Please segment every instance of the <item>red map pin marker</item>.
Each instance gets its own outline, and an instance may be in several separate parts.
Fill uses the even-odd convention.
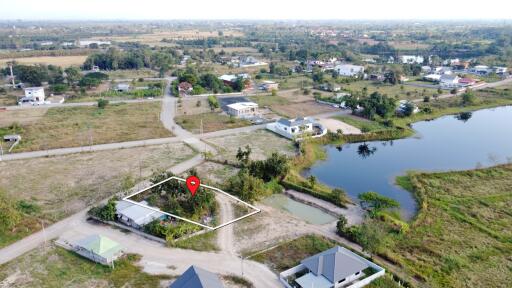
[[[192,195],[194,197],[197,191],[200,186],[200,180],[198,177],[194,176],[189,176],[186,180],[186,184],[188,189]]]

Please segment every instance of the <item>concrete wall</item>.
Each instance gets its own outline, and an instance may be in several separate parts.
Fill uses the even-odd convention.
[[[279,275],[279,279],[284,286],[284,287],[289,288],[293,288],[288,284],[289,283],[285,280],[289,277],[307,268],[304,265],[300,264],[299,265],[282,272]]]

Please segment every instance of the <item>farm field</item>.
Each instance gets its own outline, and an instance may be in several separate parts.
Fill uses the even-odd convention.
[[[0,191],[3,191],[7,198],[15,202],[24,201],[34,206],[35,210],[30,213],[26,214],[26,222],[12,232],[0,233],[0,247],[40,229],[39,220],[34,223],[30,220],[39,219],[46,225],[50,224],[85,208],[90,205],[109,197],[116,193],[132,187],[138,180],[150,176],[153,172],[167,169],[178,163],[194,156],[194,151],[184,144],[180,143],[122,149],[114,151],[103,151],[87,153],[72,154],[63,156],[44,158],[37,158],[5,162],[0,162]]]
[[[512,165],[505,165],[485,169],[459,172],[435,173],[413,173],[398,180],[401,185],[416,194],[422,208],[416,219],[412,224],[409,232],[402,235],[391,235],[386,241],[382,252],[387,255],[410,273],[430,287],[506,287],[512,280],[512,264],[510,257],[512,253],[512,231],[511,227],[512,215],[509,208],[512,204],[512,194],[510,190],[512,183]]]
[[[0,66],[5,66],[7,62],[9,62],[13,60],[20,64],[39,64],[54,65],[64,67],[75,66],[79,66],[83,64],[88,56],[82,55],[78,55],[76,56],[51,56],[29,57],[9,59],[0,59]]]
[[[18,152],[25,151],[43,150],[56,148],[82,146],[98,144],[167,137],[173,136],[170,132],[164,128],[159,119],[161,103],[157,102],[129,104],[124,103],[114,104],[109,104],[106,108],[102,109],[95,107],[77,107],[49,108],[44,115],[33,116],[32,109],[25,109],[14,117],[6,118],[13,115],[0,114],[0,123],[7,124],[10,120],[10,124],[4,125],[3,134],[19,133],[23,139],[14,151]],[[25,113],[32,116],[30,124],[17,125],[17,122],[24,121]]]

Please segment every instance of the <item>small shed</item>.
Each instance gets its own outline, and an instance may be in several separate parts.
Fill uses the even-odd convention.
[[[95,262],[105,265],[113,266],[115,260],[116,260],[123,255],[122,246],[118,243],[104,236],[100,235],[91,235],[79,241],[73,245],[74,252]]]
[[[21,140],[21,136],[16,134],[13,134],[9,135],[4,135],[3,138],[4,142],[17,142]]]

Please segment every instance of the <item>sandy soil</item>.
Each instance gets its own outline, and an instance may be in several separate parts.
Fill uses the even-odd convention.
[[[318,121],[331,132],[335,132],[339,129],[343,130],[343,134],[362,134],[361,130],[355,127],[338,120],[329,118],[322,118],[324,119],[319,119]]]
[[[276,105],[271,108],[279,114],[285,115],[288,117],[293,118],[301,116],[308,116],[331,112],[339,111],[339,109],[326,105],[316,103],[315,101],[309,101],[305,102],[283,105]]]

